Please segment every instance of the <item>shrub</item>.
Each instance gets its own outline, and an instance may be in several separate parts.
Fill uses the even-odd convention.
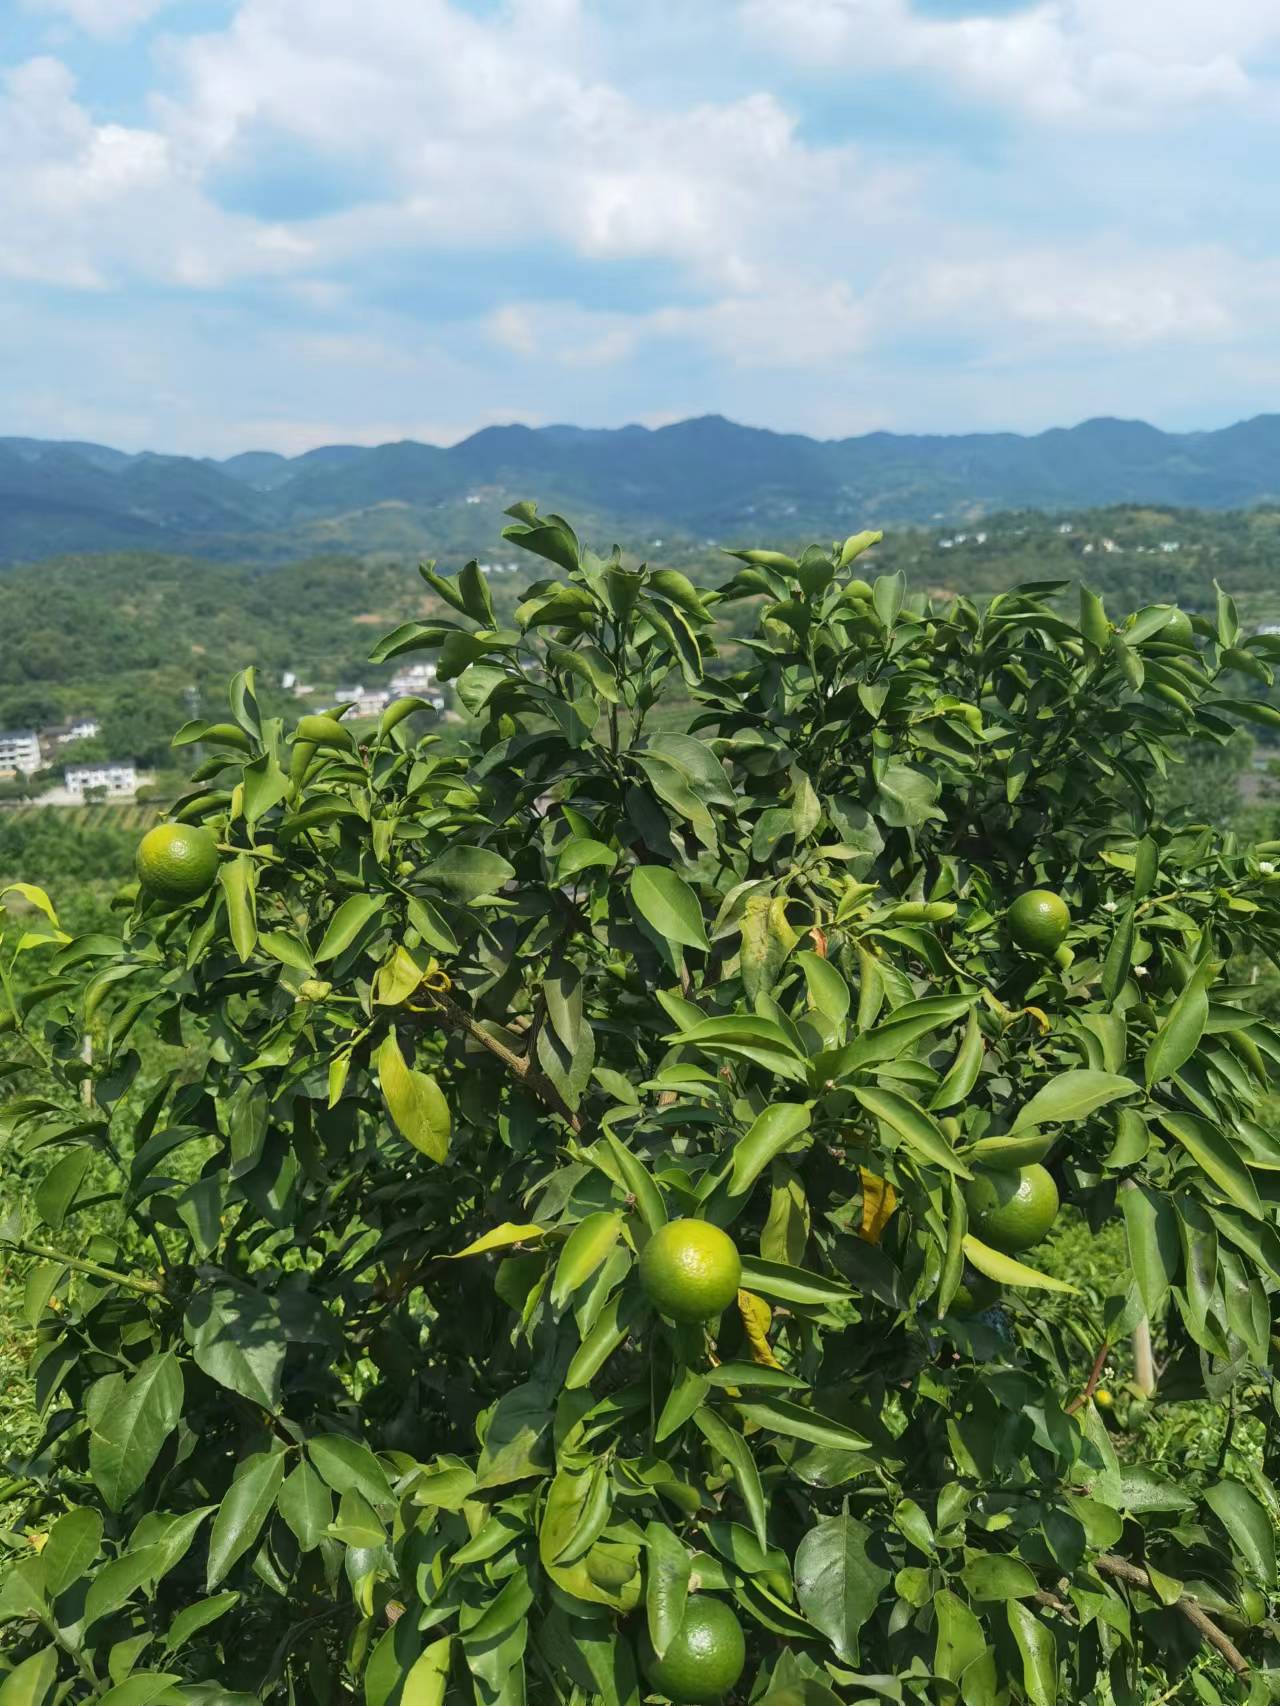
[[[1280,923],[1267,852],[1155,814],[1151,793],[1183,741],[1225,741],[1247,706],[1220,688],[1230,667],[1268,674],[1275,641],[1242,638],[1229,598],[1189,641],[1166,606],[1114,625],[1087,591],[1074,622],[1044,585],[932,608],[892,576],[853,578],[871,534],[794,559],[752,550],[718,593],[581,548],[567,523],[518,505],[507,536],[553,566],[501,629],[478,571],[425,576],[450,615],[397,629],[374,656],[430,651],[472,722],[456,748],[385,720],[365,745],[318,726],[302,741],[258,709],[251,673],[233,682],[230,711],[251,749],[209,766],[179,814],[215,827],[223,852],[214,894],[173,912],[138,903],[119,937],[64,938],[53,910],[14,944],[44,975],[12,991],[9,1127],[47,1166],[4,1230],[26,1256],[42,1442],[20,1473],[25,1507],[0,1595],[11,1666],[3,1700],[278,1701],[633,1703],[647,1690],[636,1657],[686,1676],[688,1595],[715,1595],[747,1635],[739,1698],[787,1706],[853,1701],[1147,1701],[1194,1666],[1202,1699],[1269,1682],[1276,1498],[1269,1457],[1251,1477],[1176,1484],[1124,1460],[1091,1396],[1111,1344],[1145,1315],[1165,1321],[1171,1389],[1250,1403],[1270,1362],[1280,1148],[1260,1112],[1280,1039],[1223,971],[1233,954],[1271,955]],[[1061,1278],[977,1240],[966,1219],[972,1181],[1044,1163],[1071,1215],[1125,1224],[1128,1286],[1095,1318]],[[683,1217],[726,1231],[742,1264],[736,1300],[712,1321],[664,1319],[637,1257],[665,1222]],[[1048,958],[1012,944],[1004,912],[1031,887],[1065,898],[1068,941]],[[750,598],[759,614],[737,668],[717,675],[716,607]],[[1002,1302],[969,1319],[950,1304],[974,1274],[1000,1285]],[[703,1232],[714,1263],[686,1293],[709,1307],[734,1259]],[[206,1058],[201,1077],[141,1065],[158,1042]]]

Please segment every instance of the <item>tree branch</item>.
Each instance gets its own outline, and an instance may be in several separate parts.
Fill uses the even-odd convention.
[[[554,1084],[535,1067],[531,1058],[519,1055],[487,1030],[443,993],[432,991],[429,1013],[447,1028],[468,1037],[499,1059],[513,1076],[566,1122],[575,1135],[581,1135],[583,1124],[578,1114],[570,1108]]]
[[[1067,1414],[1073,1414],[1091,1399],[1098,1385],[1110,1346],[1108,1341],[1104,1339],[1099,1348],[1083,1391],[1066,1405],[1065,1410]]]
[[[1194,1598],[1184,1594],[1176,1601],[1176,1608],[1206,1643],[1214,1648],[1238,1677],[1247,1677],[1250,1672],[1249,1664],[1233,1643]],[[1129,1584],[1150,1590],[1152,1586],[1148,1572],[1130,1561],[1110,1553],[1101,1553],[1093,1561],[1099,1570]]]
[[[57,1263],[109,1283],[117,1284],[145,1295],[163,1295],[164,1288],[160,1283],[131,1276],[88,1260],[77,1258],[55,1249],[23,1240],[14,1244],[13,1248],[22,1253]]]

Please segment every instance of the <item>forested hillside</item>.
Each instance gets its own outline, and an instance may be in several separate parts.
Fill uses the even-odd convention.
[[[502,509],[531,490],[540,492],[543,509],[567,509],[595,534],[721,542],[728,536],[790,533],[801,515],[816,532],[844,535],[853,526],[968,522],[1013,507],[1059,510],[1127,502],[1241,508],[1280,500],[1280,416],[1262,416],[1216,432],[1167,434],[1141,421],[1100,419],[1027,437],[1011,433],[935,436],[876,433],[831,442],[766,431],[710,416],[652,429],[587,430],[569,426],[488,428],[448,448],[405,441],[373,447],[330,445],[293,458],[252,450],[221,462],[157,454],[130,455],[92,444],[0,438],[0,562],[30,560],[69,550],[158,549],[240,561],[279,562],[330,550],[418,552],[428,544],[481,553],[498,534]]]

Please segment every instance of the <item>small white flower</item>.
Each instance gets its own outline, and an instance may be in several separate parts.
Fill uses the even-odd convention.
[[[1117,911],[1117,903],[1113,900],[1108,900],[1103,905],[1103,910],[1109,913],[1113,913]]]
[[[1275,867],[1274,863],[1267,861],[1259,861],[1259,871],[1264,874],[1271,874],[1275,871]]]
[[[1137,965],[1133,968],[1136,976],[1143,977],[1148,976],[1148,968],[1146,964],[1141,965]]]

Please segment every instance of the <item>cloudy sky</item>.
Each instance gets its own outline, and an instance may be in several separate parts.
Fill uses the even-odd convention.
[[[0,431],[205,453],[411,437],[447,442],[490,422],[656,423],[714,410],[749,423],[835,436],[870,430],[1038,429],[1098,414],[1140,415],[1172,429],[1217,426],[1280,404],[1280,4],[1275,0],[362,0],[0,0]]]

